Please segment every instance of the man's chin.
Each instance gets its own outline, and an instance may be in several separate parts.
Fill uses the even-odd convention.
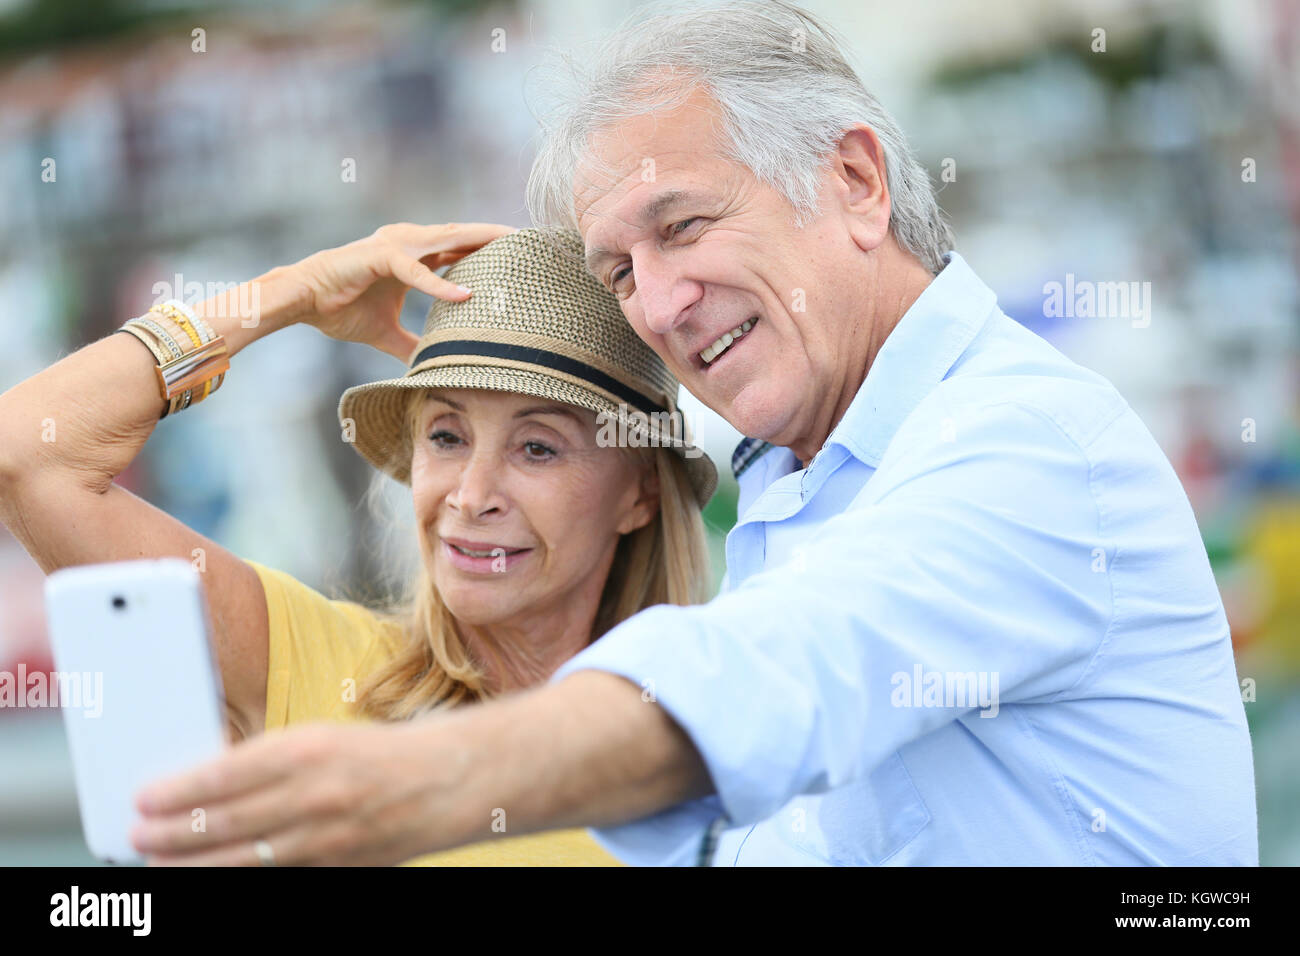
[[[777,397],[770,395],[750,395],[746,393],[756,389],[745,389],[725,406],[713,409],[746,437],[779,444],[786,444],[791,426],[791,413],[790,406]]]

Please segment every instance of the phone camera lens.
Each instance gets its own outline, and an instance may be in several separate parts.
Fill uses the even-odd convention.
[[[126,602],[125,598],[119,595],[120,596],[114,596],[112,600],[112,605],[115,609],[120,610],[126,606]]]

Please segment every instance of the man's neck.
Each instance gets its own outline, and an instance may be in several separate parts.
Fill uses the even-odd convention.
[[[834,380],[830,382],[826,401],[816,411],[806,438],[792,442],[789,446],[805,469],[824,445],[835,427],[843,417],[860,389],[886,340],[912,305],[935,277],[911,255],[899,255],[895,266],[881,269],[877,274],[872,297],[865,309],[857,313],[848,329],[844,359]]]

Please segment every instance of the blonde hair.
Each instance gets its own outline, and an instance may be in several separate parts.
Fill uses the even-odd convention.
[[[681,458],[669,448],[630,449],[653,462],[659,484],[659,506],[653,519],[645,526],[620,538],[602,593],[592,633],[593,641],[636,612],[657,604],[693,604],[708,600],[712,578],[701,513]],[[398,602],[373,612],[398,625],[405,636],[404,644],[390,661],[367,677],[358,688],[357,715],[384,721],[398,721],[490,696],[482,669],[473,661],[452,616],[421,561]],[[417,424],[414,414],[420,403],[413,399],[408,409],[408,438]]]

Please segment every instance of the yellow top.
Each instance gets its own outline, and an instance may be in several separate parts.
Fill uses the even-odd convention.
[[[399,628],[358,604],[329,598],[285,573],[248,560],[258,575],[265,592],[269,616],[269,657],[266,710],[266,731],[308,721],[348,721],[357,719],[353,711],[356,689],[362,679],[396,652],[403,638]],[[617,866],[623,864],[603,850],[584,829],[569,829],[501,839],[420,857],[401,865],[436,866]]]

